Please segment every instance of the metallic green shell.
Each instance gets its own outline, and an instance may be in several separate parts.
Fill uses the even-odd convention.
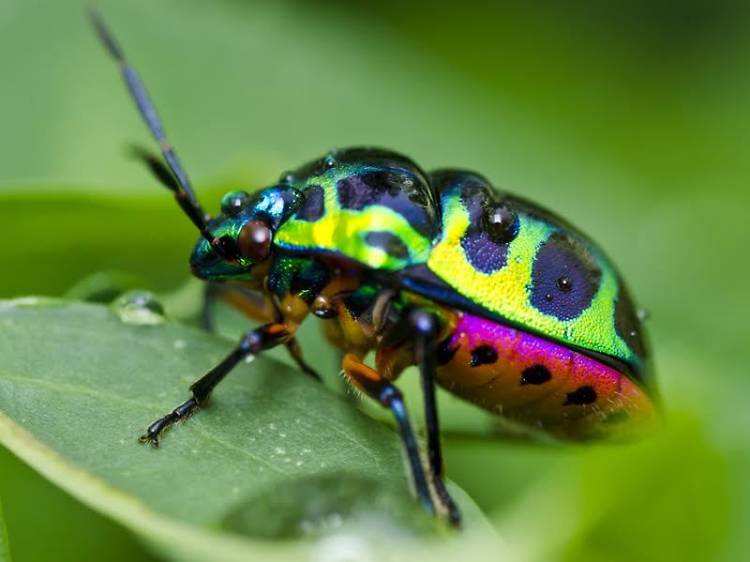
[[[548,337],[590,352],[597,352],[621,361],[631,368],[631,374],[642,382],[646,354],[636,313],[624,285],[611,262],[593,242],[561,219],[531,203],[496,192],[485,179],[474,173],[448,170],[431,174],[432,185],[439,191],[442,214],[441,234],[428,257],[427,267],[446,284],[466,299],[499,318]],[[493,204],[508,209],[515,215],[517,222],[511,241],[494,242],[482,220],[482,211]]]
[[[303,193],[305,201],[301,208],[280,226],[274,237],[275,244],[288,250],[322,252],[349,258],[374,269],[395,271],[427,260],[432,243],[438,233],[439,221],[436,201],[425,175],[412,161],[398,154],[376,149],[348,149],[311,163],[288,175],[285,179],[286,183]]]

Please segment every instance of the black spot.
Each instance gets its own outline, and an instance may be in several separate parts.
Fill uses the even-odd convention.
[[[554,234],[542,245],[537,253],[533,266],[530,303],[540,312],[554,316],[563,321],[574,319],[584,312],[590,305],[599,287],[601,280],[601,272],[597,266],[594,258],[582,244],[562,234]]]
[[[449,337],[438,344],[436,351],[436,361],[439,366],[443,366],[451,362],[455,355],[459,347],[457,346],[450,346],[452,337]]]
[[[615,306],[615,329],[617,333],[631,348],[635,354],[642,358],[646,357],[646,350],[643,339],[642,333],[641,324],[638,318],[636,309],[625,287],[620,283],[618,295]]]
[[[476,367],[487,364],[494,364],[498,359],[498,354],[495,348],[489,345],[480,345],[472,350],[471,355],[471,366]]]
[[[520,385],[540,385],[551,380],[552,376],[549,370],[543,365],[540,364],[529,367],[523,371],[520,381]]]
[[[389,232],[383,231],[371,231],[366,234],[364,239],[367,244],[373,247],[381,249],[390,256],[401,259],[407,259],[410,255],[407,247],[399,237]]]
[[[580,387],[574,391],[567,393],[567,398],[563,405],[583,405],[590,404],[596,401],[597,397],[595,389],[592,386],[586,385]]]
[[[314,185],[304,190],[305,200],[302,207],[297,211],[296,218],[303,221],[314,222],[320,219],[325,214],[324,194],[322,186]]]
[[[465,255],[470,264],[479,271],[486,274],[490,274],[497,271],[505,266],[507,260],[508,244],[493,241],[487,233],[477,230],[476,228],[470,227],[462,238],[461,243]]]
[[[336,185],[339,204],[345,209],[361,210],[374,205],[385,206],[402,215],[417,232],[431,239],[437,234],[437,213],[430,188],[420,177],[407,171],[394,168],[349,175],[338,181]]]

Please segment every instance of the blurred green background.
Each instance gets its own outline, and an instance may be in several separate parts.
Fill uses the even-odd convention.
[[[554,209],[597,239],[618,263],[640,303],[651,312],[649,326],[666,412],[665,429],[639,444],[557,447],[453,437],[446,442],[448,473],[485,509],[508,544],[528,560],[747,560],[750,556],[746,533],[750,525],[750,397],[748,311],[750,192],[750,4],[741,0],[528,3],[354,1],[140,1],[97,2],[155,97],[168,130],[208,208],[218,207],[218,194],[230,187],[258,187],[273,182],[280,173],[337,146],[374,143],[407,153],[427,168],[451,165],[478,169],[498,184]],[[185,280],[194,230],[143,170],[125,155],[129,142],[150,143],[116,73],[89,30],[77,1],[0,0],[0,296],[62,294],[89,273],[114,269],[133,273],[142,287],[166,292]],[[151,556],[125,531],[75,502],[1,451],[0,490],[16,560],[148,560]]]

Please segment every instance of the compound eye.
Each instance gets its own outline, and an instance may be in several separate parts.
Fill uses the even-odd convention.
[[[246,205],[250,197],[248,193],[243,191],[228,192],[222,199],[221,204],[222,213],[228,216],[233,216],[243,209]]]
[[[238,248],[240,256],[256,263],[263,261],[269,256],[271,247],[272,235],[271,231],[267,224],[262,221],[256,220],[252,220],[245,224],[240,233],[238,240]]]
[[[489,206],[485,208],[483,217],[484,229],[492,240],[498,243],[507,243],[513,240],[517,236],[519,228],[517,216],[515,212],[503,204]]]

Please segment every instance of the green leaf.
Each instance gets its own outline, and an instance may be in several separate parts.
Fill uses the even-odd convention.
[[[456,537],[415,509],[402,466],[400,446],[393,431],[360,413],[341,397],[283,364],[261,357],[238,367],[217,391],[210,407],[167,434],[159,451],[138,444],[136,438],[147,423],[185,398],[188,384],[213,365],[230,349],[231,342],[169,320],[141,323],[141,318],[100,306],[47,299],[27,298],[0,302],[0,442],[58,486],[132,530],[163,553],[179,559],[224,560],[259,558],[266,560],[300,559],[345,532],[378,556],[466,542],[472,534],[491,536],[490,528],[472,502],[455,485],[451,488],[463,508],[468,532]]]
[[[2,506],[2,504],[0,501],[0,562],[11,562],[7,528],[6,528]]]

